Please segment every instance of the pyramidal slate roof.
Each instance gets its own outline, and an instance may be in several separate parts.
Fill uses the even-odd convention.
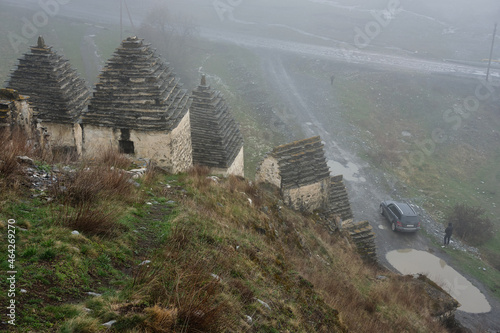
[[[88,112],[84,114],[82,123],[125,129],[132,129],[148,131],[171,130],[176,127],[188,111],[190,103],[190,98],[177,79],[168,64],[161,59],[150,46],[141,39],[136,37],[130,37],[122,42],[106,65],[101,73],[89,106]]]
[[[309,185],[330,177],[330,171],[324,153],[323,144],[320,137],[318,136],[297,141],[274,148],[270,155],[277,159],[279,165],[281,180],[281,185],[282,189],[286,189],[297,188],[302,186]]]
[[[212,89],[206,82],[205,76],[202,76],[201,83],[192,93],[193,102],[190,109],[191,123],[191,129],[193,156],[193,163],[210,167],[222,168],[226,168],[230,167],[243,145],[243,139],[238,126],[231,114],[225,100],[220,92]]]
[[[84,80],[79,77],[75,69],[72,68],[68,61],[61,56],[54,52],[50,46],[46,46],[43,37],[39,36],[37,45],[31,47],[31,52],[25,54],[23,58],[19,59],[19,63],[17,67],[11,74],[10,80],[8,84],[8,88],[14,89],[25,95],[29,96],[30,100],[37,112],[37,118],[47,122],[62,123],[75,123],[87,106],[90,95],[90,92]]]

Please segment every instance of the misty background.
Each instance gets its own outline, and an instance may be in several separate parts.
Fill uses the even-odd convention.
[[[124,28],[124,35],[143,35],[151,40],[163,55],[168,58],[183,77],[189,80],[182,63],[193,44],[185,44],[193,37],[215,40],[220,39],[237,43],[248,35],[332,47],[356,47],[355,41],[359,31],[366,32],[371,28],[377,35],[367,41],[369,45],[362,50],[439,60],[458,60],[474,62],[478,65],[484,64],[488,58],[494,24],[500,16],[500,4],[495,0],[467,1],[443,0],[439,1],[381,0],[364,1],[330,0],[205,0],[162,1],[156,0],[130,1],[123,2],[121,15]],[[14,66],[16,58],[26,51],[29,43],[25,41],[14,48],[8,34],[22,36],[26,20],[33,23],[33,16],[43,9],[43,3],[54,11],[53,16],[48,15],[48,23],[36,29],[38,33],[47,35],[46,42],[58,48],[63,48],[65,31],[56,27],[55,21],[67,18],[73,24],[82,23],[94,25],[94,29],[89,29],[89,35],[98,34],[100,29],[116,29],[120,22],[120,0],[59,0],[57,8],[49,6],[56,0],[0,0],[0,12],[9,19],[3,20],[0,38],[2,54],[1,75],[5,78],[6,68]],[[377,31],[367,25],[377,21],[376,17],[382,17],[388,24]],[[494,59],[500,58],[500,43],[496,43]],[[66,49],[63,53],[71,59],[79,56]],[[110,50],[99,50],[105,57],[109,56]],[[95,79],[85,73],[87,80],[94,83]],[[74,62],[80,71],[86,72],[78,62]],[[26,38],[32,45],[36,38]],[[390,12],[391,5],[397,7],[396,11]],[[120,43],[117,37],[115,47]]]

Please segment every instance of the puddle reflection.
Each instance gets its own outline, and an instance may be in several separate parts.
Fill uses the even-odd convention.
[[[433,281],[439,285],[445,290],[461,304],[459,310],[470,313],[483,313],[491,311],[491,307],[483,294],[464,277],[451,267],[443,260],[428,252],[409,249],[405,249],[388,252],[386,257],[390,264],[402,274],[425,274]]]
[[[365,182],[366,180],[365,178],[359,175],[359,168],[355,163],[349,162],[345,166],[342,164],[333,160],[329,160],[327,163],[331,171],[331,175],[343,175],[344,179],[349,181],[358,182]]]

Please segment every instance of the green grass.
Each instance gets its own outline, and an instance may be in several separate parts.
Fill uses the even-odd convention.
[[[470,117],[462,119],[462,126],[456,131],[450,130],[450,126],[442,118],[444,111],[463,102],[465,98],[473,94],[479,82],[472,80],[434,76],[387,73],[367,72],[358,79],[343,80],[338,86],[340,90],[338,95],[342,105],[343,115],[348,122],[360,127],[361,140],[368,143],[369,150],[357,152],[366,158],[371,164],[396,177],[406,186],[402,195],[413,198],[427,210],[437,221],[444,223],[446,214],[456,203],[464,203],[485,208],[495,227],[496,233],[490,241],[479,248],[491,260],[500,253],[500,249],[498,245],[500,221],[497,217],[500,213],[499,204],[500,196],[497,190],[500,185],[499,175],[500,170],[498,141],[494,136],[500,125],[495,109],[491,101],[481,103],[479,110]],[[477,270],[477,266],[486,265],[478,260],[457,254],[456,262],[460,268],[486,284],[498,298],[497,284],[499,271],[492,268],[485,274]],[[431,154],[425,156],[422,164],[406,165],[404,159],[409,159],[410,154],[420,150],[418,143],[431,138],[432,131],[438,127],[446,130],[451,139],[444,143],[437,143]],[[409,131],[413,137],[405,138],[400,134],[404,130]]]

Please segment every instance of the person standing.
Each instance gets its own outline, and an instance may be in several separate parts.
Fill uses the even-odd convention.
[[[450,222],[445,230],[444,243],[444,245],[448,245],[450,242],[451,237],[453,232],[453,227],[451,222]]]

